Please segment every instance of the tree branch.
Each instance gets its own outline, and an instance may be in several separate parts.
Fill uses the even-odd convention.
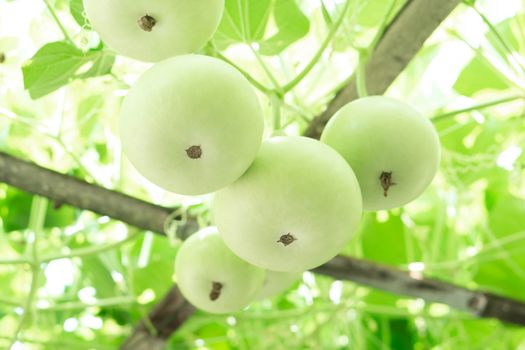
[[[164,222],[172,210],[159,206],[67,176],[0,152],[0,181],[25,191],[43,196],[61,203],[73,205],[81,209],[89,210],[164,235]],[[435,302],[441,302],[479,317],[491,317],[517,324],[525,325],[525,303],[488,293],[474,291],[445,282],[426,278],[364,260],[340,256],[313,271],[318,273],[344,280],[348,280],[396,294],[412,296]],[[193,309],[182,297],[175,286],[168,295],[150,314],[151,323],[156,332],[151,333],[145,323],[138,326],[130,339],[124,345],[123,349],[142,349],[136,345],[147,340],[150,348],[155,344],[164,344],[168,336],[176,330],[191,314]],[[189,228],[196,230],[196,224]]]
[[[161,350],[165,348],[166,342],[169,338],[193,313],[195,309],[183,297],[177,287],[174,286],[162,300],[155,307],[150,313],[148,323],[143,320],[134,330],[131,335],[120,348],[122,350]],[[154,329],[149,329],[148,325],[154,327]]]
[[[374,95],[382,95],[397,77],[405,68],[421,48],[427,39],[439,25],[461,1],[457,0],[408,0],[404,6],[390,24],[370,57],[366,69],[366,81],[369,94]],[[355,76],[347,86],[338,92],[322,114],[313,119],[303,135],[314,138],[319,138],[328,120],[342,107],[349,102],[358,98]]]
[[[87,210],[119,220],[126,222],[141,229],[157,232],[163,232],[165,222],[174,209],[158,206],[136,198],[91,184],[73,177],[63,175],[59,173],[30,163],[0,152],[0,181],[1,181],[30,193],[40,195],[54,201],[57,205],[68,204],[75,207]]]
[[[446,304],[458,310],[467,312],[476,317],[487,318],[496,318],[502,321],[525,326],[525,303],[486,292],[472,290],[449,283],[434,279],[424,278],[420,273],[412,272],[406,272],[372,262],[354,258],[338,256],[327,263],[313,270],[317,273],[330,276],[342,280],[350,280],[365,285],[369,287],[386,291],[396,294],[404,295],[423,299],[429,302],[436,302]]]
[[[173,209],[159,206],[113,191],[75,179],[4,154],[0,152],[0,180],[25,191],[47,197],[61,204],[68,204],[114,218],[143,229],[164,234],[164,225]],[[349,280],[393,293],[416,297],[431,301],[444,303],[479,317],[490,317],[525,326],[525,303],[489,293],[474,291],[445,282],[426,278],[363,260],[340,256],[313,271],[344,280]],[[408,0],[407,4],[389,26],[370,59],[366,70],[368,90],[373,94],[382,94],[416,54],[426,39],[461,0]],[[177,288],[173,288],[149,315],[150,322],[141,322],[121,348],[126,350],[159,350],[164,348],[166,341],[193,312],[193,307],[184,300]],[[304,135],[318,138],[328,120],[341,106],[358,97],[354,80],[339,92],[323,114],[314,119]]]

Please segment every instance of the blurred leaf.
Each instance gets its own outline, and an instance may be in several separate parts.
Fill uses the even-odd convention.
[[[86,78],[104,75],[111,73],[112,68],[116,58],[113,54],[107,52],[101,51],[95,50],[97,51],[91,51],[88,56],[91,62],[92,60],[92,65],[88,71],[78,76],[78,78]]]
[[[405,228],[399,215],[395,215],[391,213],[383,212],[386,217],[379,219],[377,213],[369,213],[365,225],[360,229],[360,233],[363,255],[364,258],[391,265],[408,264],[404,231]]]
[[[479,91],[487,89],[502,90],[508,89],[509,85],[506,80],[501,77],[501,73],[498,72],[482,58],[477,55],[467,64],[460,74],[454,85],[454,89],[459,93],[466,96],[472,96]]]
[[[34,55],[32,59],[25,63],[22,68],[24,79],[24,87],[29,91],[31,98],[36,99],[44,96],[67,84],[74,78],[86,78],[109,73],[114,61],[114,57],[103,51],[98,50],[88,51],[86,54],[74,46],[66,42],[61,41],[46,44]],[[78,71],[87,65],[91,65],[86,72],[77,75]]]
[[[516,274],[512,267],[509,266],[508,263],[502,260],[495,260],[497,261],[481,262],[474,267],[473,279],[482,289],[517,299],[522,299],[525,303],[525,298],[523,294],[523,286],[525,282],[524,277],[516,277]],[[524,260],[522,257],[517,263],[523,266]]]
[[[400,318],[394,318],[388,319],[385,315],[382,319],[386,319],[388,323],[389,331],[391,335],[390,349],[413,349],[415,344],[414,343],[415,339],[414,325],[409,320]]]
[[[99,316],[104,317],[108,317],[112,319],[118,324],[122,326],[124,326],[132,322],[131,316],[129,311],[118,308],[114,307],[116,308],[101,308],[98,314]]]
[[[70,12],[75,21],[83,28],[87,29],[91,29],[90,23],[84,14],[84,9],[83,0],[69,0]]]
[[[96,288],[96,298],[109,298],[118,295],[118,289],[111,275],[111,270],[109,270],[101,259],[97,256],[82,257],[81,271],[84,278],[84,284]]]
[[[249,43],[258,41],[262,39],[271,13],[271,0],[259,0],[255,1],[243,0],[226,0],[223,18],[215,35],[215,40],[219,47],[224,48],[233,43],[242,42]]]
[[[2,218],[4,230],[7,232],[25,229],[28,225],[28,214],[30,210],[33,196],[12,187],[7,187],[5,198],[0,201],[0,217]]]
[[[278,30],[278,32],[261,43],[260,52],[265,55],[275,55],[281,52],[288,46],[306,35],[309,31],[310,23],[307,17],[302,13],[295,0],[278,0],[274,6],[274,20]]]
[[[501,328],[497,327],[499,326],[498,321],[494,320],[483,320],[473,319],[459,320],[455,319],[447,323],[448,335],[452,339],[456,339],[457,348],[482,349],[511,349],[504,345],[504,339],[501,338]]]
[[[235,43],[244,43],[248,44],[257,43],[260,45],[260,53],[266,55],[275,55],[281,52],[294,42],[302,38],[308,33],[310,24],[309,20],[302,12],[295,0],[260,0],[256,1],[240,0],[226,0],[225,14],[214,38],[214,42],[220,49],[224,49],[228,46]],[[267,38],[265,36],[271,18],[277,30],[271,37]]]
[[[522,287],[525,280],[525,200],[516,197],[509,194],[504,182],[497,182],[487,188],[486,195],[487,210],[489,210],[488,217],[489,230],[495,237],[485,237],[486,243],[492,246],[490,253],[481,255],[481,262],[475,265],[474,280],[485,288],[500,293],[525,300]],[[507,241],[499,241],[514,234],[518,239]],[[492,259],[484,261],[487,257]],[[524,237],[520,239],[519,234]]]
[[[55,203],[49,203],[48,208],[46,212],[45,227],[65,227],[74,224],[77,218],[78,209],[67,205],[62,205]]]
[[[169,243],[167,238],[156,235],[150,233],[139,239],[135,244],[131,252],[132,259],[131,263],[135,265],[134,276],[134,283],[133,287],[136,295],[139,295],[147,289],[151,289],[157,298],[162,297],[173,284],[174,265],[175,261],[176,253],[178,249],[174,247]]]
[[[328,26],[330,26],[334,23],[333,22],[331,15],[328,10],[325,3],[326,0],[321,0],[321,7],[323,18],[325,22]]]
[[[100,128],[100,121],[96,117],[100,112],[104,105],[105,101],[105,97],[100,94],[94,94],[87,97],[81,100],[78,104],[76,115],[76,120],[80,134],[88,138],[94,133],[96,129]]]
[[[389,8],[391,1],[387,0],[369,0],[364,3],[364,5],[359,12],[359,13],[356,19],[356,24],[363,26],[370,27],[375,27],[382,22]]]
[[[521,14],[518,14],[494,25],[495,32],[493,31],[488,31],[486,37],[489,42],[500,54],[502,58],[510,62],[508,55],[510,55],[509,50],[514,51],[519,53],[522,48],[523,50],[523,28],[520,28],[521,24],[525,19],[525,15]]]
[[[381,290],[370,289],[367,294],[363,299],[367,305],[377,305],[397,307],[397,303],[402,297],[394,295],[390,293],[381,291]]]
[[[492,198],[488,219],[489,225],[492,231],[499,237],[504,237],[518,232],[525,231],[525,200],[513,196],[507,192],[499,192],[497,194],[489,189],[488,191]],[[512,221],[508,219],[512,217]]]

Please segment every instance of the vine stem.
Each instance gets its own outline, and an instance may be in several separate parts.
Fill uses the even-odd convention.
[[[300,83],[306,76],[314,67],[322,56],[324,52],[341,26],[344,21],[346,15],[350,6],[351,0],[346,0],[344,7],[341,14],[320,46],[316,53],[309,62],[297,76],[292,80],[285,85],[282,89],[284,93],[287,93]]]
[[[48,350],[53,345],[55,349],[73,349],[77,350],[82,349],[93,349],[93,345],[84,342],[64,341],[54,341],[47,339],[36,339],[23,337],[19,339],[23,342],[26,343],[41,345]],[[97,344],[97,350],[113,350],[115,349],[112,345],[111,347],[100,344]],[[0,339],[6,340],[10,340],[10,338],[5,336],[0,335]]]
[[[374,37],[368,48],[364,49],[359,49],[359,59],[358,66],[356,70],[356,77],[357,93],[359,98],[362,98],[368,96],[368,93],[366,85],[366,69],[369,58],[371,54],[379,42],[383,35],[388,25],[391,16],[397,4],[397,0],[393,0],[390,4],[389,8],[383,19],[378,31]]]
[[[58,311],[71,310],[84,309],[90,307],[106,307],[117,306],[127,304],[133,304],[137,303],[136,297],[131,296],[118,296],[120,297],[115,297],[103,299],[99,299],[95,301],[86,303],[87,302],[66,302],[58,304],[48,307],[39,309],[40,312]]]
[[[282,88],[281,86],[261,56],[258,52],[259,51],[255,50],[253,46],[249,44],[247,44],[261,67],[264,71],[272,83],[274,87],[274,90],[282,94]]]
[[[270,99],[272,107],[273,119],[273,129],[274,131],[281,130],[281,99],[276,95],[278,94],[272,94],[271,96],[270,94]]]
[[[476,57],[483,61],[490,70],[497,75],[508,84],[519,89],[524,90],[525,88],[525,84],[516,76],[507,70],[505,70],[496,63],[494,58],[487,52],[480,47],[477,47],[472,44],[456,30],[447,30],[450,35],[455,37],[466,45],[477,55]]]
[[[521,63],[515,57],[513,51],[494,25],[492,23],[485,14],[484,15],[474,2],[471,7],[480,17],[485,24],[494,35],[503,48],[509,55],[514,61],[514,64],[518,66],[521,71],[517,71],[515,66],[511,64],[510,65],[519,76],[521,72],[522,74],[525,70]]]
[[[524,95],[519,94],[498,99],[474,105],[473,106],[439,114],[431,118],[431,121],[435,123],[460,114],[482,109],[488,108],[494,106],[522,99],[524,99],[525,97]]]
[[[370,53],[375,49],[379,42],[382,38],[390,22],[390,18],[393,14],[396,7],[397,3],[398,0],[393,0],[390,4],[390,5],[387,12],[384,17],[382,22],[380,25],[378,32],[377,32],[369,46],[368,50],[368,54],[372,54]]]
[[[37,133],[46,137],[57,143],[71,159],[75,162],[79,169],[80,169],[90,177],[90,179],[95,181],[95,177],[93,175],[90,170],[85,167],[80,160],[69,148],[64,142],[61,137],[54,135],[47,131],[43,125],[37,125],[29,118],[21,116],[9,110],[0,107],[0,117],[4,117],[14,123],[17,123],[32,130]]]
[[[29,314],[33,308],[33,302],[35,298],[38,287],[38,283],[41,272],[38,249],[39,237],[44,226],[48,203],[48,199],[36,196],[33,199],[29,222],[29,227],[30,231],[33,236],[33,239],[31,243],[32,252],[31,273],[32,275],[30,289],[25,305],[23,309],[23,313],[10,344],[6,349],[10,349],[15,345],[18,340],[19,335],[25,325],[26,321],[28,320]]]
[[[32,263],[31,260],[23,258],[15,258],[11,259],[6,259],[0,260],[0,265],[11,265],[26,264],[30,264]]]
[[[359,61],[356,73],[357,94],[359,98],[367,97],[368,95],[366,84],[366,66],[368,61],[369,51],[367,50],[360,50],[359,57]]]
[[[56,254],[43,257],[40,261],[40,263],[44,263],[60,259],[64,259],[94,255],[110,250],[117,248],[123,245],[140,237],[144,233],[141,231],[137,231],[124,239],[117,242],[111,243],[105,245],[83,248],[74,250],[69,253],[63,254]]]
[[[74,45],[75,45],[73,41],[67,32],[65,28],[58,17],[55,11],[51,5],[48,0],[43,0],[47,8],[57,25],[64,36],[65,40],[70,43]]]
[[[212,45],[212,49],[216,57],[224,61],[232,66],[238,70],[254,87],[263,93],[269,96],[272,92],[272,90],[256,80],[248,73],[224,55]]]

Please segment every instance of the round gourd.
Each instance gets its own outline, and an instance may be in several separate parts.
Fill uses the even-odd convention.
[[[266,270],[266,273],[262,288],[261,289],[255,299],[259,300],[273,297],[281,293],[290,287],[297,281],[301,278],[302,274],[297,272],[282,272]]]
[[[215,221],[225,242],[235,254],[254,265],[275,271],[299,272],[321,265],[336,255],[350,238],[360,220],[362,209],[362,201],[358,183],[352,170],[341,156],[331,148],[318,141],[302,137],[274,137],[264,142],[259,153],[254,162],[242,177],[228,187],[216,193],[212,206]]]
[[[262,140],[263,126],[262,111],[251,85],[237,70],[220,60],[201,55],[186,55],[174,57],[159,63],[145,73],[133,86],[124,101],[121,112],[120,131],[123,151],[139,172],[152,182],[169,191],[186,195],[195,195],[213,192],[232,183],[250,166],[258,151]]]
[[[224,9],[224,0],[111,0],[84,0],[84,7],[88,18],[92,26],[99,34],[103,41],[120,54],[144,61],[153,62],[177,55],[195,52],[204,46],[217,29]]]
[[[355,172],[360,185],[363,197],[363,206],[365,210],[383,210],[401,206],[417,198],[429,185],[437,172],[440,158],[440,145],[437,133],[431,122],[420,113],[409,105],[391,98],[379,96],[371,96],[354,101],[341,108],[328,123],[320,139],[339,152],[347,161]]]
[[[177,284],[184,297],[197,308],[212,313],[227,313],[240,311],[253,301],[262,286],[266,272],[242,260],[231,252],[226,246],[215,227],[208,227],[189,237],[182,245],[176,256],[175,269]]]

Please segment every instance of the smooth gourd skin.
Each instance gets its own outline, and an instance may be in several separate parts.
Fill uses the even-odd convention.
[[[370,96],[352,102],[340,109],[328,123],[321,137],[321,141],[334,148],[344,157],[354,170],[360,184],[363,197],[364,210],[383,210],[402,206],[418,197],[430,184],[438,169],[440,158],[440,144],[438,135],[431,122],[411,106],[391,98],[380,96]],[[386,195],[381,179],[382,172],[391,172],[391,180],[394,184],[387,188]]]
[[[224,9],[224,0],[200,0],[196,1],[180,0],[84,0],[84,5],[87,16],[92,26],[99,34],[103,41],[120,54],[144,61],[151,62],[162,60],[172,56],[196,52],[205,45],[215,32],[220,22]],[[150,31],[144,30],[139,24],[139,20],[145,16],[150,16],[156,20]]]
[[[260,290],[255,299],[260,300],[276,296],[284,291],[301,278],[302,274],[297,272],[281,272],[266,270],[266,273],[262,288]]]
[[[234,68],[218,59],[199,55],[182,55],[160,62],[141,76],[133,86],[123,102],[120,124],[120,133],[124,153],[140,173],[152,182],[169,191],[185,195],[195,195],[213,192],[230,184],[240,177],[253,161],[261,145],[264,124],[261,107],[249,82]],[[198,158],[191,158],[187,151],[194,146],[198,146],[201,152]]]
[[[212,206],[214,219],[225,242],[235,254],[255,265],[274,271],[300,272],[320,265],[337,255],[351,237],[360,220],[362,211],[362,201],[359,186],[352,170],[341,156],[331,148],[318,141],[302,137],[274,137],[264,142],[254,162],[242,177],[228,187],[216,193]],[[295,239],[286,245],[282,242],[286,237]]]
[[[235,255],[224,243],[215,227],[208,227],[189,237],[182,245],[177,254],[175,265],[175,272],[178,287],[185,298],[197,308],[212,313],[227,313],[240,311],[253,301],[262,286],[265,276],[265,271],[246,262]],[[216,299],[212,300],[211,296],[214,282],[222,285],[219,295],[215,295]]]

